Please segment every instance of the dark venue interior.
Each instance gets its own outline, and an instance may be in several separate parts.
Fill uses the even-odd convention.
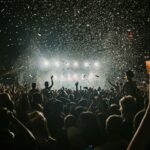
[[[53,0],[0,0],[0,149],[21,150],[116,150],[150,150],[150,62],[150,0],[144,0],[139,1],[135,0]]]

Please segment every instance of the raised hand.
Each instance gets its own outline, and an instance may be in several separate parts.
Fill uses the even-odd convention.
[[[76,81],[75,86],[78,86],[78,82],[77,83]]]

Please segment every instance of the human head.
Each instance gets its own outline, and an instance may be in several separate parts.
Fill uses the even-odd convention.
[[[46,80],[44,84],[46,88],[49,87],[49,82],[47,81]]]
[[[14,103],[12,102],[9,94],[5,93],[1,93],[0,96],[0,108],[7,108],[8,110],[13,111],[14,107]]]
[[[129,70],[125,73],[127,79],[131,79],[135,76],[134,75],[133,71]]]
[[[108,117],[106,121],[106,131],[109,136],[120,135],[122,126],[122,118],[118,115],[112,115]]]
[[[120,103],[120,110],[122,115],[126,120],[129,116],[131,118],[132,116],[133,118],[136,112],[136,102],[134,97],[130,96],[125,96],[120,100],[119,105]]]
[[[36,83],[32,83],[32,89],[35,89],[36,87]]]

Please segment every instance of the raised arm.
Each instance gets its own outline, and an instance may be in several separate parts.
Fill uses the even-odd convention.
[[[49,89],[51,89],[52,88],[54,84],[53,79],[53,74],[51,77],[51,86],[50,84]]]
[[[78,84],[80,83],[76,82],[75,85],[76,88],[76,92],[78,92]]]

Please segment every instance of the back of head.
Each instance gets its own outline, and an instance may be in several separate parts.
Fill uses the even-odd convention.
[[[72,115],[67,115],[64,120],[65,126],[67,128],[73,126],[75,126],[76,122],[76,118]]]
[[[129,70],[126,72],[126,75],[127,79],[131,79],[135,76],[134,75],[133,71]]]
[[[116,104],[111,104],[109,110],[109,114],[112,115],[120,115],[119,106]]]
[[[120,101],[120,108],[122,115],[131,114],[129,115],[134,115],[136,112],[136,102],[134,97],[130,96],[127,96],[123,97]]]
[[[29,120],[32,130],[32,131],[35,135],[39,137],[42,136],[48,137],[48,133],[49,135],[47,125],[47,121],[43,114],[44,113],[42,113],[38,111],[34,111],[34,112],[28,114],[29,118],[30,122]]]
[[[108,117],[106,121],[106,130],[108,134],[109,135],[113,136],[114,135],[119,135],[121,133],[122,123],[122,118],[120,116],[116,115],[112,115]]]
[[[36,87],[36,83],[32,83],[32,89],[35,89]]]
[[[8,95],[10,94],[5,93],[1,93],[0,96],[0,108],[6,108],[11,111],[13,111],[14,107],[13,101],[12,103],[10,96]]]
[[[49,87],[49,82],[47,81],[46,80],[44,84],[46,88]]]

